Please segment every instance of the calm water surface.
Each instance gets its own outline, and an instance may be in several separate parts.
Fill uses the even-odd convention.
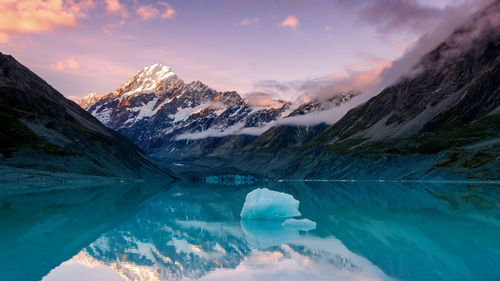
[[[126,184],[83,188],[34,194],[0,197],[0,280],[5,281],[154,280],[429,280],[500,280],[500,187],[492,185],[361,183],[268,182],[251,186],[228,186],[182,183],[166,186],[159,184]],[[299,209],[304,217],[317,222],[316,229],[306,232],[283,228],[280,222],[241,221],[239,215],[247,193],[258,187],[264,187],[293,195],[300,203]]]

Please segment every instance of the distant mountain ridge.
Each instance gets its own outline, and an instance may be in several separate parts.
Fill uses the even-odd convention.
[[[105,125],[126,136],[137,144],[151,156],[165,161],[180,160],[190,160],[205,156],[219,150],[233,149],[245,146],[268,128],[274,121],[291,116],[301,115],[329,109],[348,101],[358,93],[353,91],[336,95],[325,101],[314,100],[300,105],[295,105],[289,102],[267,98],[264,102],[256,102],[242,97],[235,91],[219,92],[198,81],[185,83],[168,67],[161,64],[156,64],[140,70],[126,82],[108,95],[94,99],[94,94],[82,98],[80,103],[87,106],[87,110]]]
[[[385,89],[365,103],[350,110],[341,120],[325,129],[309,141],[290,146],[283,146],[281,151],[275,147],[277,134],[270,130],[256,140],[251,150],[244,150],[230,160],[220,161],[206,159],[204,165],[212,166],[219,162],[223,166],[248,172],[257,171],[275,177],[311,178],[414,179],[459,179],[474,178],[500,180],[500,1],[495,1],[470,19],[467,24],[458,29],[447,39],[421,59],[412,76],[403,78],[397,83]]]
[[[93,92],[81,98],[77,101],[77,104],[81,107],[86,110],[87,109],[98,101],[105,96],[105,95],[101,93],[97,93]]]
[[[382,90],[379,94],[362,104],[352,109],[336,123],[330,126],[316,126],[306,131],[295,126],[284,125],[271,128],[242,149],[206,157],[192,163],[201,166],[208,167],[212,170],[259,174],[274,178],[325,179],[405,179],[416,180],[429,179],[464,180],[469,179],[500,180],[500,1],[495,1],[470,19],[467,24],[458,29],[433,50],[419,60],[411,77],[402,77],[399,82]]]

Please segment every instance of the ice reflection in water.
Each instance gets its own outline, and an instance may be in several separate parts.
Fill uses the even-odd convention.
[[[87,194],[90,200],[71,203],[60,211],[57,205],[50,211],[26,213],[8,202],[9,198],[2,199],[1,216],[15,223],[22,217],[25,225],[6,237],[0,249],[15,253],[12,241],[24,242],[29,237],[30,245],[23,250],[25,255],[30,254],[29,260],[10,258],[10,268],[29,268],[28,272],[3,270],[6,265],[0,262],[1,280],[39,280],[43,275],[27,274],[33,272],[47,274],[43,280],[67,280],[62,275],[69,274],[83,278],[109,268],[116,273],[114,277],[129,280],[366,280],[496,280],[500,274],[500,226],[499,222],[500,190],[497,186],[472,186],[452,184],[326,183],[278,183],[268,182],[257,186],[291,194],[300,201],[299,209],[303,216],[317,222],[317,229],[306,232],[283,228],[280,223],[252,221],[240,221],[239,214],[247,193],[257,187],[178,184],[161,190],[152,197],[137,198],[147,187],[128,194],[129,204],[114,202],[121,190],[116,188],[107,194]],[[50,253],[62,253],[50,263],[41,263],[49,254],[42,244],[48,234],[64,242],[52,242]],[[58,225],[69,220],[60,218],[62,213],[79,218],[73,229],[55,229],[52,224]],[[75,280],[113,280],[103,276],[107,271],[101,277]],[[87,270],[77,269],[72,273],[69,267],[81,266]],[[61,202],[47,195],[45,201]],[[1,250],[0,257],[8,259]],[[82,232],[90,235],[76,235]]]

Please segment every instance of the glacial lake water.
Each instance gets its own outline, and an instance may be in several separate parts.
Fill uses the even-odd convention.
[[[435,183],[321,182],[270,182],[236,186],[178,182],[167,186],[157,183],[100,185],[20,195],[5,195],[0,197],[0,280],[5,281],[170,280],[446,280],[500,280],[500,186],[484,184]],[[300,201],[299,209],[303,217],[318,223],[315,230],[305,231],[283,228],[280,221],[241,221],[240,212],[248,192],[261,187],[290,194]]]

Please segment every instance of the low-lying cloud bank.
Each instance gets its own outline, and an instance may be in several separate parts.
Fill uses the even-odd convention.
[[[304,80],[281,82],[274,80],[265,80],[254,83],[254,88],[258,91],[266,93],[279,99],[287,100],[293,102],[300,102],[306,100],[313,100],[324,101],[339,93],[346,92],[353,90],[361,92],[366,92],[374,86],[380,83],[380,74],[391,65],[392,62],[364,54],[359,55],[364,58],[363,69],[360,69],[355,65],[346,68],[343,74],[336,73],[327,76]]]
[[[249,94],[245,96],[245,99],[250,106],[255,107],[273,107],[279,104],[281,104],[281,102],[271,95],[266,93],[259,92],[255,92]]]
[[[348,102],[338,107],[335,107],[331,109],[318,112],[314,112],[306,115],[300,115],[278,119],[267,124],[261,127],[244,127],[245,122],[241,122],[223,130],[214,128],[210,128],[206,130],[190,133],[186,133],[176,136],[175,140],[195,140],[213,137],[225,137],[233,135],[242,135],[259,136],[270,128],[283,125],[308,127],[324,123],[328,125],[332,125],[343,117],[355,104],[359,104],[359,100],[362,96],[356,96]]]
[[[467,1],[461,5],[445,9],[446,13],[441,14],[441,20],[437,26],[430,32],[424,34],[418,40],[401,58],[393,62],[391,67],[381,73],[380,84],[374,89],[375,91],[369,94],[373,96],[379,93],[382,89],[398,82],[401,77],[417,75],[420,69],[416,68],[422,57],[436,47],[454,32],[458,28],[465,25],[471,19],[472,15],[483,9],[495,1],[487,0],[476,0],[474,1]],[[490,19],[486,18],[478,21],[476,25],[470,28],[475,29],[468,33],[473,34],[476,38],[482,31],[482,24]],[[455,50],[462,50],[467,47],[462,44],[455,46]],[[495,17],[500,17],[497,11],[492,11]]]
[[[494,2],[490,0],[464,1],[461,5],[441,9],[439,13],[440,21],[433,30],[422,35],[416,43],[404,53],[402,57],[392,62],[365,55],[366,65],[372,66],[366,70],[360,70],[346,69],[346,73],[342,78],[335,75],[301,81],[281,82],[270,80],[256,82],[255,87],[260,90],[284,99],[291,96],[293,100],[298,101],[305,99],[312,100],[316,99],[321,101],[338,93],[350,90],[360,91],[362,95],[339,107],[317,114],[325,119],[311,115],[300,116],[300,118],[311,119],[310,123],[297,119],[297,124],[301,125],[305,124],[312,125],[323,123],[331,124],[337,122],[339,113],[345,113],[350,109],[363,103],[380,93],[384,88],[396,84],[402,77],[415,76],[421,69],[417,66],[423,56],[435,48],[448,37],[458,28],[465,25],[472,15]],[[500,12],[490,8],[487,14],[479,18],[473,26],[469,26],[469,30],[459,42],[454,42],[453,50],[456,55],[468,47],[473,38],[479,37],[485,30],[487,26],[496,26],[499,30]],[[410,5],[414,9],[424,9],[416,14],[434,15],[437,8],[427,8],[408,4],[396,11],[405,15],[409,15]],[[384,30],[397,27],[391,27],[388,22],[411,25],[413,16],[404,21],[399,15],[391,15],[399,19],[389,19],[380,28]],[[365,1],[353,1],[350,5],[358,4],[368,13],[368,9],[378,10],[378,1],[369,1],[364,6],[358,3]],[[376,17],[372,16],[364,20],[374,24]]]

